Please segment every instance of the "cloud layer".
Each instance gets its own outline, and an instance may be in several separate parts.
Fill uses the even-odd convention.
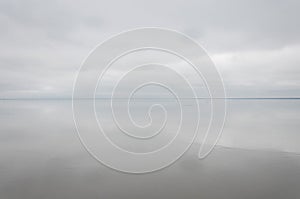
[[[207,49],[223,76],[228,96],[235,97],[283,97],[300,96],[300,57],[300,40],[299,1],[199,1],[195,0],[185,1],[102,1],[79,1],[75,3],[71,1],[13,1],[3,0],[0,4],[0,44],[0,98],[63,97],[71,97],[73,81],[82,61],[95,46],[112,35],[128,29],[147,26],[165,27],[180,31],[194,38]]]

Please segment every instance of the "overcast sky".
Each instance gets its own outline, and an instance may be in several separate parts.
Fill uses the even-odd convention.
[[[0,36],[0,98],[63,97],[71,97],[73,81],[82,61],[95,46],[112,35],[128,29],[149,26],[168,28],[180,31],[192,37],[206,48],[224,79],[228,97],[300,97],[300,1],[263,1],[259,0],[249,1],[204,1],[194,0],[176,1],[172,0],[162,1],[89,1],[42,1],[0,0],[0,23],[1,27]]]

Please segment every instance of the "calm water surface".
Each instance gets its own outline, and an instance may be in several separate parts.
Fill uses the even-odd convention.
[[[289,199],[300,198],[300,147],[299,143],[300,139],[300,100],[229,100],[227,119],[223,133],[218,145],[210,155],[204,160],[197,160],[197,153],[200,145],[195,143],[189,151],[177,162],[168,168],[154,173],[143,175],[132,175],[113,171],[95,161],[84,149],[78,139],[74,125],[72,114],[71,100],[1,100],[0,105],[0,199],[39,199],[70,198],[74,199],[93,198],[133,199],[138,198],[180,198],[193,199],[198,198],[225,199],[282,198]],[[141,123],[148,121],[144,116],[148,102],[141,100],[136,102],[133,117]],[[127,145],[123,146],[133,150],[149,150],[149,147]],[[200,103],[203,109],[203,125],[207,122],[205,118],[207,104],[203,99]],[[108,106],[100,106],[96,109],[104,115],[109,114]],[[163,102],[172,109],[173,102],[167,100]],[[170,128],[176,124],[176,118],[173,118],[174,125],[170,124]],[[184,103],[189,109],[189,101]],[[111,123],[107,122],[108,128]],[[161,117],[157,114],[155,118]]]

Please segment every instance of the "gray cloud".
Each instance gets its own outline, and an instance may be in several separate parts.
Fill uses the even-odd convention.
[[[1,44],[0,49],[0,98],[21,97],[51,97],[56,96],[67,97],[71,96],[74,77],[81,63],[93,47],[113,34],[132,28],[147,26],[165,27],[181,31],[193,37],[208,50],[222,73],[228,91],[229,96],[300,96],[299,67],[300,61],[298,57],[300,47],[299,1],[209,1],[114,1],[107,2],[95,1],[44,1],[11,1],[5,0],[0,2],[0,40]]]

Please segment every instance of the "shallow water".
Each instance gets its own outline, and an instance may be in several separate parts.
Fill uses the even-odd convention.
[[[85,150],[79,141],[73,121],[71,100],[0,100],[0,194],[2,199],[11,198],[52,198],[177,198],[227,198],[232,199],[249,198],[300,198],[300,154],[299,135],[300,100],[247,100],[229,100],[227,118],[223,133],[219,141],[218,145],[206,159],[202,160],[196,159],[200,143],[193,144],[191,149],[178,161],[161,171],[143,175],[124,174],[110,169],[93,159]],[[140,120],[138,124],[146,124],[149,118],[144,118],[149,103],[140,99],[135,105],[136,109],[133,113],[134,119]],[[161,142],[146,147],[123,144],[131,150],[149,150],[162,144],[170,137],[166,136]],[[97,111],[101,112],[104,120],[109,111],[100,102]],[[203,113],[203,126],[207,121],[205,115],[206,101],[201,101]],[[173,109],[172,101],[164,100],[165,104]],[[176,123],[175,114],[169,114],[174,124]],[[187,109],[193,108],[188,101],[184,103]],[[154,119],[161,117],[153,112]],[[110,123],[106,122],[107,129],[110,129]],[[173,127],[172,122],[169,128]]]

